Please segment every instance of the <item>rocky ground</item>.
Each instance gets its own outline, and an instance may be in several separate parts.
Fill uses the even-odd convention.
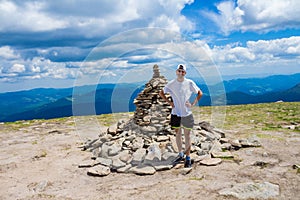
[[[263,129],[261,122],[256,123],[254,118],[243,125],[238,121],[230,127],[225,127],[226,137],[234,139],[254,135],[259,138],[262,147],[256,148],[244,148],[233,152],[235,159],[223,159],[221,164],[216,166],[206,166],[196,163],[191,172],[187,174],[183,173],[182,168],[157,172],[153,175],[141,176],[133,174],[113,173],[103,177],[96,177],[87,175],[87,169],[77,167],[81,162],[91,159],[91,152],[83,151],[79,148],[83,143],[83,137],[77,133],[73,117],[61,119],[47,120],[38,120],[0,124],[0,138],[1,142],[0,151],[0,199],[140,199],[247,199],[247,193],[257,189],[259,185],[266,183],[275,187],[269,189],[264,193],[275,192],[269,199],[300,199],[300,170],[296,168],[300,165],[300,135],[299,130],[295,129],[295,123],[285,122],[283,128],[269,129]],[[90,131],[94,128],[88,122],[90,118],[84,117],[80,126]],[[299,122],[299,115],[292,120]],[[252,199],[261,199],[265,196],[258,196]],[[235,188],[247,183],[251,185]],[[239,193],[240,197],[235,197],[233,193]],[[243,111],[244,115],[249,116],[249,112]],[[230,110],[227,116],[231,121]],[[97,127],[92,132],[97,134]],[[230,194],[229,189],[233,189]],[[102,125],[101,128],[107,129]]]

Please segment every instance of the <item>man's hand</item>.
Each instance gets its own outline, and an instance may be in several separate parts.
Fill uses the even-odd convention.
[[[173,102],[171,102],[169,103],[172,108],[174,108],[175,107]]]
[[[188,100],[185,104],[188,108],[189,108],[193,106]]]

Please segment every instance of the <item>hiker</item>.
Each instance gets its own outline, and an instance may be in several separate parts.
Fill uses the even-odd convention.
[[[203,94],[195,82],[189,79],[185,78],[186,72],[186,66],[180,63],[177,67],[176,72],[177,78],[171,81],[160,91],[159,95],[167,102],[172,106],[171,119],[170,123],[171,127],[176,133],[176,141],[179,153],[179,155],[175,158],[173,162],[173,166],[184,160],[184,153],[182,150],[182,127],[184,131],[185,141],[185,161],[184,168],[191,168],[192,164],[190,156],[191,144],[190,137],[190,133],[193,128],[194,122],[193,113],[192,115],[191,107],[197,104]],[[196,92],[197,96],[191,104],[190,100],[191,94]],[[166,98],[165,93],[169,93],[172,97],[172,101]]]

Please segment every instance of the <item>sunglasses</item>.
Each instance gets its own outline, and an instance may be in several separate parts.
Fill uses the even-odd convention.
[[[185,71],[183,70],[179,70],[181,69],[177,70],[179,73],[185,73]]]

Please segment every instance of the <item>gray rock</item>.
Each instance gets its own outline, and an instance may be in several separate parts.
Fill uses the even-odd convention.
[[[242,147],[260,147],[261,145],[259,141],[257,140],[259,139],[252,138],[248,138],[250,139],[243,140],[239,140],[240,143]]]
[[[156,165],[152,166],[154,167],[156,171],[160,171],[169,170],[174,166],[170,164],[165,164],[165,165],[161,163],[160,165]]]
[[[217,140],[215,140],[214,142],[213,140],[212,147],[210,150],[212,152],[222,152],[222,150],[221,143]]]
[[[124,150],[119,153],[119,158],[122,162],[129,163],[131,161],[132,157],[129,152],[129,150]]]
[[[139,149],[135,152],[133,154],[133,158],[131,162],[131,163],[133,166],[138,165],[141,163],[142,163],[143,160],[146,154],[146,149],[142,148]]]
[[[157,142],[160,142],[169,140],[169,136],[163,135],[157,137]]]
[[[227,152],[214,152],[210,153],[212,154],[212,157],[217,158],[234,158],[233,154],[229,151],[225,151]]]
[[[218,138],[216,137],[218,136],[216,136],[212,133],[205,130],[201,130],[199,133],[206,138],[207,141],[212,141]]]
[[[237,184],[231,188],[227,188],[220,191],[219,192],[220,195],[231,196],[233,196],[239,199],[267,199],[274,198],[279,195],[279,186],[268,182],[258,183],[249,182],[247,183],[241,183]]]
[[[108,158],[99,157],[95,160],[94,165],[99,164],[110,167],[112,164],[112,160]]]
[[[122,148],[122,146],[118,144],[115,144],[111,145],[108,149],[108,156],[114,156],[118,154]]]
[[[131,168],[130,167],[129,172],[134,173],[138,175],[151,175],[155,174],[156,171],[154,167],[150,166],[135,166]]]
[[[221,149],[224,150],[230,150],[231,148],[231,144],[229,143],[225,143],[221,144]]]
[[[133,140],[132,144],[133,143],[131,148],[132,148],[133,151],[135,151],[143,147],[144,145],[144,141],[142,137],[137,137]]]
[[[111,171],[110,172],[110,168],[102,165],[99,165],[95,166],[91,168],[89,168],[89,170],[87,172],[88,175],[93,176],[105,176],[109,175]]]
[[[176,153],[167,151],[163,153],[161,159],[163,161],[169,162],[170,163],[177,157],[178,153]]]
[[[113,160],[112,158],[112,163],[111,168],[114,169],[118,169],[126,166],[126,163],[122,162],[119,158],[114,158]]]
[[[83,162],[78,165],[79,168],[86,168],[93,167],[95,165],[95,161],[93,160],[87,160]]]
[[[153,166],[158,164],[156,163],[160,163],[161,159],[161,151],[157,144],[153,144],[148,147],[148,150],[143,162],[144,165],[149,165]]]
[[[153,133],[153,134],[157,132],[157,129],[155,127],[151,126],[144,126],[141,128],[141,132],[144,134],[148,135],[152,133]]]
[[[107,129],[107,133],[114,136],[115,134],[116,136],[117,130],[117,126],[118,125],[114,124],[112,125]]]
[[[212,143],[210,142],[203,142],[203,144],[202,142],[200,146],[202,150],[207,152],[210,151],[211,147],[212,149]]]
[[[242,146],[239,141],[240,140],[230,140],[228,141],[233,147],[237,148],[241,148]]]
[[[180,174],[185,175],[191,172],[193,168],[192,167],[190,168],[181,168],[180,170]]]
[[[221,164],[222,160],[221,158],[210,158],[208,159],[204,159],[200,161],[200,164],[208,166],[215,166]]]
[[[120,173],[127,173],[132,166],[133,165],[129,164],[125,166],[117,169],[117,172]]]
[[[102,145],[101,150],[101,155],[100,153],[101,157],[105,158],[108,158],[108,153],[110,146],[110,142],[106,142]]]

